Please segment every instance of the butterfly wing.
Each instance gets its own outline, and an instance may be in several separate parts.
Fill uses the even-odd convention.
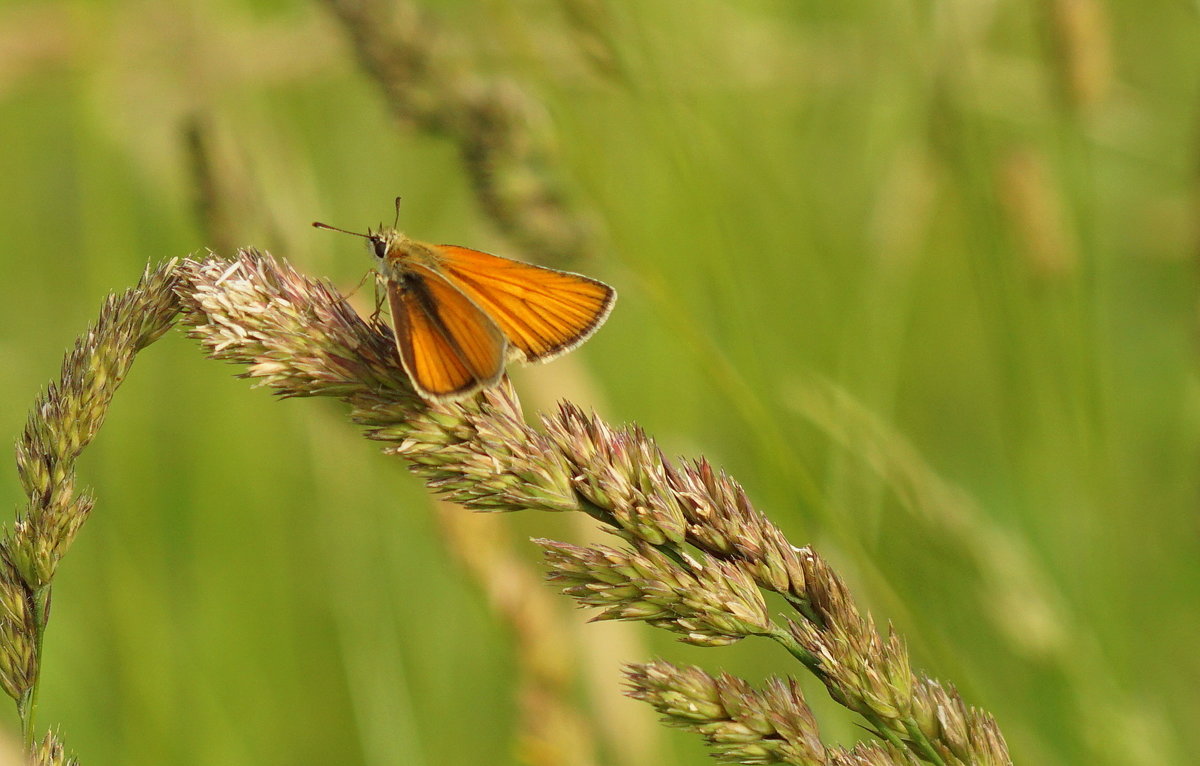
[[[575,348],[599,328],[610,312],[616,297],[616,290],[601,282],[578,274],[532,265],[458,246],[435,246],[440,268],[447,278],[495,321],[511,345],[522,353],[526,361],[546,361]]]
[[[387,294],[398,347],[403,365],[418,393],[427,399],[441,401],[460,399],[497,382],[502,374],[507,353],[507,344],[501,331],[488,315],[465,294],[436,272],[419,265],[409,265],[399,277],[387,281]]]

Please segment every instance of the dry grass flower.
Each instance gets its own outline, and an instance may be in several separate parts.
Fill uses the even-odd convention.
[[[630,665],[627,671],[629,696],[645,701],[657,710],[668,725],[699,733],[710,744],[716,757],[724,762],[746,764],[792,763],[797,764],[824,764],[828,762],[826,750],[820,739],[817,723],[794,679],[769,678],[762,692],[754,690],[748,682],[725,673],[715,677],[698,667],[681,667],[660,660],[648,663]]]
[[[735,566],[709,556],[702,559],[685,554],[668,555],[643,541],[634,543],[634,550],[620,550],[605,546],[580,547],[550,540],[537,540],[545,551],[551,582],[564,585],[563,592],[574,598],[582,605],[603,607],[604,611],[595,619],[639,620],[682,634],[681,641],[700,646],[727,645],[750,635],[770,635],[772,627],[762,595],[749,575]]]
[[[29,766],[78,766],[78,761],[74,758],[67,755],[63,746],[54,733],[48,731],[36,747],[29,755]]]

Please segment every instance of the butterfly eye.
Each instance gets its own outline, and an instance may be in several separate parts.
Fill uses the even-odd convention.
[[[382,260],[386,257],[387,249],[387,243],[385,239],[381,237],[375,236],[370,238],[370,245],[373,255],[377,258]]]

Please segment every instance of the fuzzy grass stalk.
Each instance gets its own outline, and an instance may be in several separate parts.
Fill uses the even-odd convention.
[[[575,705],[570,704],[579,660],[576,643],[571,640],[556,596],[540,586],[539,572],[517,553],[508,535],[496,535],[496,530],[476,524],[451,502],[434,502],[437,525],[448,549],[487,601],[493,615],[502,622],[513,637],[511,649],[518,672],[514,679],[514,696],[519,706],[514,747],[520,761],[531,766],[595,766],[598,745],[592,719]]]
[[[557,164],[544,130],[535,130],[537,111],[513,83],[470,73],[468,45],[452,43],[433,19],[414,3],[391,0],[324,0],[345,29],[366,73],[379,87],[387,106],[402,123],[451,140],[458,148],[476,196],[483,209],[516,246],[534,260],[566,264],[588,257],[593,249],[592,230],[567,210],[566,191],[551,171]]]
[[[0,685],[16,701],[26,752],[38,763],[66,763],[61,747],[50,734],[36,746],[36,713],[43,638],[50,612],[52,582],[59,563],[94,506],[93,497],[76,487],[75,462],[102,425],[113,396],[127,374],[137,353],[171,328],[178,308],[174,292],[175,261],[145,271],[137,286],[106,299],[96,323],[79,337],[63,361],[60,376],[38,397],[16,446],[17,473],[27,500],[10,529],[6,529],[0,543]]]
[[[536,510],[586,513],[608,527],[627,547],[575,546],[542,540],[552,578],[582,605],[603,607],[599,619],[641,620],[677,632],[689,643],[718,646],[756,635],[779,642],[825,684],[833,699],[861,715],[882,744],[848,751],[814,751],[816,760],[737,760],[741,763],[855,763],[1010,764],[1003,737],[988,713],[965,705],[953,688],[912,672],[904,643],[893,630],[882,636],[871,618],[859,611],[843,581],[813,550],[791,546],[780,530],[752,505],[738,483],[702,460],[681,464],[668,461],[651,439],[636,426],[616,429],[565,402],[535,429],[524,421],[519,403],[507,381],[461,404],[429,404],[415,395],[404,378],[388,328],[357,316],[329,284],[309,279],[266,255],[243,250],[233,262],[217,258],[184,262],[178,288],[189,332],[211,356],[244,366],[242,377],[255,379],[281,396],[332,396],[346,401],[369,438],[383,442],[440,496],[478,511]],[[775,723],[790,731],[808,731],[806,720],[796,705],[773,712]],[[770,616],[761,591],[780,593],[794,609],[790,616]],[[779,728],[758,735],[757,747],[771,749]],[[644,683],[633,692],[650,702],[654,689]],[[766,698],[778,701],[785,695],[774,686]]]

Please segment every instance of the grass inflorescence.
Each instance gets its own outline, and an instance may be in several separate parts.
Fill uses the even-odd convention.
[[[616,428],[566,401],[531,427],[508,380],[463,403],[429,403],[414,393],[404,374],[388,327],[359,316],[333,287],[259,252],[246,250],[231,260],[213,256],[147,270],[139,285],[105,302],[98,320],[67,355],[60,376],[37,401],[17,448],[18,471],[29,501],[0,544],[0,683],[18,704],[28,756],[38,764],[73,763],[53,733],[36,739],[35,713],[51,584],[59,562],[93,507],[93,499],[75,486],[74,461],[94,437],[137,352],[167,332],[178,316],[210,357],[244,366],[241,374],[285,397],[331,396],[349,403],[352,419],[439,495],[474,510],[577,512],[591,516],[623,542],[620,546],[576,545],[541,539],[549,579],[582,606],[600,608],[596,619],[640,621],[678,633],[683,642],[713,648],[757,636],[778,642],[824,684],[835,701],[860,715],[877,740],[846,749],[822,746],[816,721],[794,677],[769,679],[761,690],[738,678],[658,661],[627,666],[628,694],[653,706],[668,724],[701,734],[724,762],[751,764],[995,764],[1010,763],[1004,739],[989,714],[965,704],[953,688],[911,671],[905,642],[891,629],[882,635],[869,615],[860,612],[844,582],[813,549],[793,546],[773,522],[753,506],[740,484],[702,459],[681,464],[667,458],[649,435],[636,426]],[[766,592],[782,595],[792,612],[774,616],[767,607]]]
[[[464,403],[433,404],[415,395],[402,375],[388,329],[356,315],[332,288],[256,251],[242,251],[234,261],[217,258],[184,262],[178,291],[184,306],[183,322],[210,356],[245,366],[241,376],[257,380],[282,396],[332,396],[346,401],[369,438],[383,442],[438,494],[474,510],[585,512],[624,540],[624,547],[570,545],[542,539],[550,578],[582,605],[603,608],[597,619],[640,620],[678,633],[689,643],[712,647],[759,635],[779,642],[825,684],[834,700],[860,715],[883,743],[845,751],[816,748],[812,719],[795,684],[773,680],[762,693],[727,678],[703,682],[699,673],[660,662],[630,669],[631,695],[651,702],[670,722],[702,732],[710,741],[726,743],[722,731],[740,731],[739,748],[717,747],[718,755],[738,763],[909,763],[913,757],[934,764],[1009,764],[1004,739],[989,714],[965,704],[953,688],[911,671],[904,641],[891,629],[884,636],[856,606],[844,582],[814,550],[791,545],[777,526],[755,508],[736,481],[702,460],[681,465],[671,462],[639,427],[613,427],[567,403],[542,418],[540,430],[524,422],[519,401],[507,381]],[[710,717],[678,716],[672,706],[691,693],[720,698]],[[780,593],[795,609],[790,616],[771,616],[762,591]],[[782,747],[780,731],[795,735]],[[781,703],[766,713],[767,700]]]
[[[49,733],[36,745],[36,715],[38,688],[42,669],[42,644],[51,606],[51,587],[58,565],[93,508],[94,498],[76,486],[75,462],[102,425],[115,392],[125,378],[137,353],[163,335],[172,326],[179,307],[174,293],[175,261],[147,270],[137,286],[105,300],[96,323],[82,334],[64,359],[59,377],[37,399],[15,448],[18,473],[27,501],[0,541],[0,684],[17,703],[25,747],[36,764],[56,764],[68,762],[55,736]]]

